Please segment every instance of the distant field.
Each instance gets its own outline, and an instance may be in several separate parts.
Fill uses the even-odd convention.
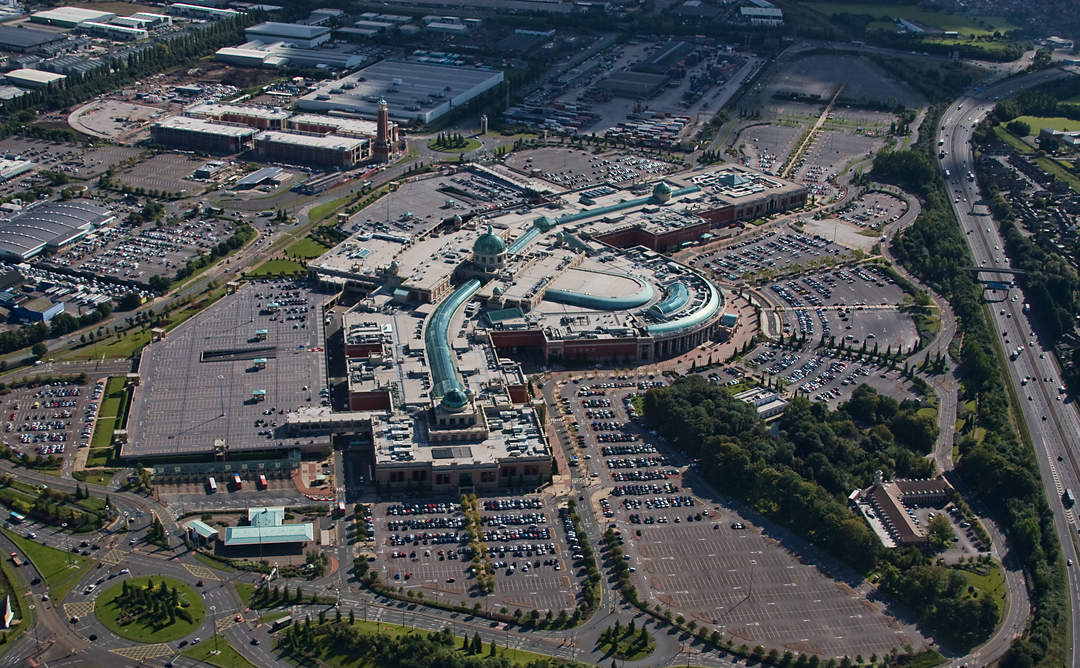
[[[978,36],[1017,29],[1003,17],[962,15],[922,9],[913,5],[872,3],[806,2],[803,5],[826,16],[841,13],[860,15],[868,15],[885,22],[891,19],[901,18],[934,27],[944,31],[956,31],[965,37],[972,34]],[[872,23],[870,27],[875,28],[892,27],[889,23]]]
[[[1041,128],[1049,128],[1064,131],[1080,131],[1080,120],[1075,120],[1062,117],[1048,117],[1026,116],[1021,116],[1016,119],[1026,123],[1030,126],[1032,134],[1037,136]]]

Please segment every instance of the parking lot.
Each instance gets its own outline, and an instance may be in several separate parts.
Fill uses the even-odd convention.
[[[92,232],[74,244],[65,252],[50,259],[51,265],[119,279],[135,281],[145,284],[154,275],[172,276],[191,259],[199,255],[208,253],[219,243],[229,238],[228,223],[215,219],[180,222],[172,225],[133,227],[106,227]]]
[[[796,144],[804,130],[798,125],[771,124],[744,128],[736,146],[743,155],[743,164],[764,173],[772,175],[777,174],[787,159],[788,155],[796,148]]]
[[[814,135],[805,154],[794,165],[789,177],[798,182],[806,185],[810,192],[822,202],[839,199],[843,191],[831,179],[838,176],[852,162],[880,149],[884,144],[885,139],[852,132],[832,131],[822,129]]]
[[[805,351],[794,351],[782,348],[775,344],[766,344],[756,348],[746,355],[738,366],[756,375],[766,374],[782,378],[791,390],[797,389],[807,393],[812,400],[826,402],[833,407],[848,399],[855,388],[862,384],[867,384],[882,394],[888,395],[898,400],[921,398],[912,383],[901,376],[899,372],[871,363],[852,360],[846,355],[822,348]]]
[[[131,287],[93,278],[81,278],[35,266],[23,265],[19,269],[29,285],[43,286],[47,284],[51,286],[44,291],[53,301],[63,301],[65,305],[65,312],[74,316],[93,311],[99,303],[113,299],[117,299],[134,290]],[[0,262],[0,268],[8,265]],[[143,296],[149,296],[148,292]]]
[[[696,266],[713,272],[722,280],[737,282],[758,274],[766,274],[798,264],[803,264],[846,254],[848,250],[818,235],[801,233],[786,229],[770,230],[736,242],[723,248],[699,254],[691,262]]]
[[[574,189],[606,183],[624,186],[639,182],[650,182],[673,170],[674,166],[665,162],[614,152],[596,155],[589,151],[555,147],[548,147],[538,149],[515,152],[506,158],[506,165],[525,174],[533,174],[557,186],[568,189]]]
[[[481,212],[488,209],[514,206],[524,202],[521,192],[480,174],[463,171],[451,176],[440,176],[406,183],[368,207],[358,212],[342,225],[342,231],[349,234],[365,230],[373,232],[419,234],[441,223],[450,216]]]
[[[11,136],[0,140],[0,152],[13,158],[30,160],[38,164],[40,169],[62,171],[79,178],[95,178],[110,168],[141,153],[139,149],[127,147],[108,145],[92,148],[74,144],[38,139]]]
[[[833,580],[817,566],[806,563],[767,530],[732,508],[721,505],[697,477],[692,467],[677,453],[668,451],[663,441],[635,423],[631,398],[664,381],[633,376],[580,379],[561,386],[558,398],[560,414],[577,446],[570,465],[596,486],[590,498],[595,511],[617,527],[625,541],[633,582],[639,594],[652,605],[658,604],[701,625],[716,628],[741,643],[833,655],[884,654],[892,648],[921,642],[918,632],[901,625],[844,583]],[[626,472],[643,474],[639,480],[625,481],[615,477]]]
[[[372,566],[387,584],[423,593],[425,598],[480,604],[488,610],[497,611],[502,608],[547,611],[573,610],[581,584],[576,581],[567,535],[553,502],[548,496],[526,495],[514,497],[483,497],[479,499],[482,528],[488,558],[495,575],[494,593],[485,596],[478,591],[465,525],[465,515],[457,503],[443,500],[379,503],[374,505],[370,527],[374,527],[375,561]]]
[[[3,442],[23,456],[55,456],[62,461],[62,471],[70,471],[76,448],[88,446],[93,431],[102,393],[105,385],[105,378],[83,385],[72,383],[54,383],[50,385],[39,385],[14,389],[3,398],[0,408],[4,415]]]
[[[868,60],[856,55],[811,55],[790,62],[781,73],[777,74],[769,83],[768,94],[796,93],[806,96],[818,96],[825,102],[834,94],[838,86],[843,86],[841,97],[858,102],[892,103],[915,108],[922,102],[921,96],[909,87],[887,75]]]
[[[116,174],[113,179],[118,183],[135,189],[140,188],[147,192],[154,190],[166,193],[195,194],[204,191],[204,185],[189,179],[195,170],[206,162],[205,158],[168,153],[161,153]]]

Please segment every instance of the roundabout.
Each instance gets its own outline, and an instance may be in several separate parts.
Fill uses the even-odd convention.
[[[176,640],[195,632],[203,624],[205,617],[205,607],[198,593],[190,586],[174,578],[163,576],[144,576],[125,579],[109,587],[98,597],[94,611],[101,624],[120,637],[142,643],[156,643]]]

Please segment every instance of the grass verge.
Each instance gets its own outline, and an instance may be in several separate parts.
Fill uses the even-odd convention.
[[[253,664],[245,658],[223,638],[218,638],[217,641],[212,637],[184,650],[183,655],[198,661],[222,668],[256,668]]]
[[[96,561],[88,557],[55,549],[41,544],[5,529],[4,533],[31,561],[51,590],[51,597],[56,601],[62,601],[87,572],[94,567]]]
[[[304,266],[299,262],[292,260],[273,259],[265,262],[255,269],[244,274],[246,278],[260,278],[275,277],[296,276],[304,274],[306,270]]]
[[[78,481],[101,486],[106,486],[110,484],[117,471],[112,469],[89,471],[85,470],[72,472],[72,477]]]

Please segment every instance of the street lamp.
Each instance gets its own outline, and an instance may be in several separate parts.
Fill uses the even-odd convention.
[[[217,641],[216,610],[216,606],[211,604],[210,609],[212,617],[212,630],[214,641],[214,650],[216,654],[218,646]]]

